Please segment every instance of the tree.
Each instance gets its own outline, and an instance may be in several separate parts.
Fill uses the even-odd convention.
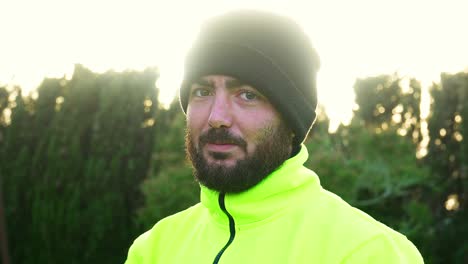
[[[357,79],[354,85],[354,89],[356,94],[356,103],[358,107],[355,111],[355,116],[358,117],[365,126],[370,127],[378,132],[385,130],[391,127],[396,128],[398,133],[402,135],[406,135],[411,138],[416,145],[422,140],[421,129],[420,105],[421,103],[421,87],[420,82],[413,78],[407,79],[409,84],[406,90],[403,89],[402,84],[405,79],[395,75],[383,75],[361,79]]]
[[[468,228],[466,224],[468,220],[468,179],[467,167],[468,161],[468,145],[466,140],[468,131],[466,123],[468,119],[468,73],[458,73],[453,75],[447,74],[441,74],[441,84],[434,84],[431,90],[432,99],[431,106],[431,111],[428,121],[429,134],[430,140],[428,148],[428,154],[425,160],[431,168],[432,175],[438,185],[438,191],[432,194],[433,198],[433,211],[438,220],[437,227],[437,235],[440,241],[434,249],[437,255],[445,256],[444,261],[452,263],[466,263],[468,256]]]
[[[155,151],[151,175],[142,185],[142,190],[145,196],[145,205],[139,210],[138,221],[142,229],[146,230],[150,228],[159,220],[167,216],[187,208],[199,201],[199,188],[192,175],[192,170],[189,164],[185,158],[184,146],[185,116],[180,108],[178,100],[176,98],[168,109],[160,109],[156,120],[157,126],[155,144]]]
[[[141,72],[132,72],[96,74],[77,64],[71,80],[61,79],[45,79],[37,91],[37,99],[22,96],[20,90],[13,92],[17,94],[11,105],[11,124],[5,126],[5,142],[0,145],[1,164],[0,171],[6,187],[5,198],[7,221],[10,228],[9,237],[13,263],[110,263],[123,262],[127,249],[138,230],[133,221],[136,210],[142,202],[139,185],[147,175],[149,160],[153,151],[154,118],[157,107],[157,90],[154,85],[158,75],[154,68]]]

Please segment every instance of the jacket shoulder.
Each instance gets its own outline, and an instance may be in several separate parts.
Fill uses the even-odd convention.
[[[402,234],[381,222],[375,219],[361,210],[350,205],[338,196],[326,190],[322,189],[320,192],[321,211],[326,213],[325,219],[327,219],[329,232],[341,240],[349,246],[342,251],[343,263],[423,263],[422,257],[416,247]]]
[[[177,213],[162,219],[155,224],[152,228],[135,239],[128,252],[128,255],[125,264],[134,264],[153,263],[156,258],[155,252],[159,252],[157,249],[163,246],[167,248],[167,245],[173,242],[171,238],[176,231],[183,232],[180,228],[182,226],[187,226],[183,222],[193,219],[192,215],[200,215],[204,209],[199,202],[195,205]]]

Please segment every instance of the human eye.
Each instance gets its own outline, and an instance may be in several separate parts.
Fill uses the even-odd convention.
[[[192,90],[192,96],[199,97],[203,97],[211,95],[211,90],[207,88],[199,87],[200,88],[196,88]]]
[[[243,99],[247,101],[253,101],[259,99],[259,95],[256,93],[252,91],[244,91],[240,92],[239,96]]]

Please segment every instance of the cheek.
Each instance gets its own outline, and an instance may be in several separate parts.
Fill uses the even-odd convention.
[[[203,119],[199,112],[188,109],[187,111],[186,122],[186,128],[189,132],[189,134],[191,137],[194,143],[197,144],[198,138],[202,132],[205,126],[204,123]]]
[[[257,144],[262,141],[271,136],[274,132],[278,128],[280,124],[280,120],[274,115],[261,115],[255,114],[257,115],[251,115],[248,119],[244,119],[244,125],[243,125],[245,133],[248,137],[252,143]]]
[[[202,126],[208,122],[209,114],[210,114],[209,109],[206,105],[194,104],[189,104],[186,115],[187,124],[189,124],[192,126]]]
[[[202,122],[201,119],[200,111],[196,111],[196,110],[189,107],[187,110],[186,120],[187,128],[192,129],[196,128],[198,125],[199,127]]]

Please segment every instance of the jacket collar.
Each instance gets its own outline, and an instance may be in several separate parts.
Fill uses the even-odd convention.
[[[308,152],[305,146],[301,144],[301,149],[297,154],[286,161],[260,183],[248,190],[237,194],[226,194],[225,199],[225,205],[228,212],[232,215],[237,226],[251,224],[261,221],[280,213],[285,209],[293,205],[303,198],[306,193],[310,194],[311,188],[302,188],[307,185],[311,185],[314,191],[320,189],[320,183],[317,175],[302,165],[308,160]],[[226,226],[228,218],[221,209],[218,200],[219,196],[219,192],[211,190],[201,185],[201,202],[207,209],[216,222]]]

